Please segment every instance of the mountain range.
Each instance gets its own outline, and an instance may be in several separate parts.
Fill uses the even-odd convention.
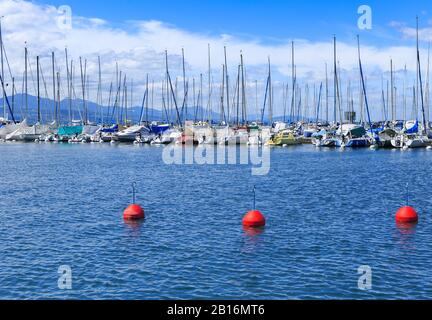
[[[8,106],[8,102],[16,120],[20,121],[26,118],[28,123],[36,123],[38,119],[37,107],[38,103],[37,97],[32,95],[28,95],[28,110],[26,110],[25,103],[25,94],[18,94],[13,97],[8,96],[5,100],[6,118],[12,120],[11,112]],[[88,117],[91,122],[101,123],[103,118],[103,123],[115,123],[119,117],[123,121],[125,117],[124,108],[116,108],[113,113],[113,107],[102,106],[92,101],[87,101]],[[157,108],[149,108],[148,113],[148,117],[150,121],[162,121],[167,122],[167,116],[170,122],[175,122],[177,118],[177,112],[173,106],[169,113]],[[42,123],[48,123],[54,121],[55,117],[55,104],[52,99],[42,98],[40,100]],[[187,119],[191,120],[207,120],[207,111],[203,107],[197,107],[187,107]],[[127,118],[134,123],[139,122],[142,112],[143,120],[146,121],[146,109],[142,110],[141,105],[127,108]],[[71,101],[72,109],[72,120],[81,120],[84,118],[83,111],[83,99],[75,99]],[[59,114],[61,123],[69,123],[70,119],[69,111],[70,99],[65,99],[60,102],[60,110]],[[211,119],[218,122],[222,119],[220,113],[215,112],[211,112]],[[248,116],[248,121],[252,122],[262,117],[253,114]],[[3,98],[0,98],[0,117],[3,117]],[[284,117],[274,117],[273,121],[282,121]],[[186,115],[186,107],[182,115]],[[181,113],[181,105],[178,112]],[[195,119],[195,113],[199,116]],[[268,117],[263,120],[267,121]]]

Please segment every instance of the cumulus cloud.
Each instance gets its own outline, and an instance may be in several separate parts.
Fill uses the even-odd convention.
[[[89,78],[92,90],[91,99],[95,100],[98,74],[98,56],[101,56],[103,77],[104,94],[106,98],[110,84],[115,78],[115,68],[116,62],[129,80],[134,80],[135,96],[134,104],[138,105],[145,88],[145,81],[147,73],[156,83],[156,87],[161,88],[165,70],[165,61],[164,52],[168,49],[170,68],[174,80],[177,76],[181,84],[182,69],[181,48],[185,50],[187,78],[192,82],[191,78],[199,79],[202,73],[205,79],[208,75],[208,44],[210,44],[214,90],[214,106],[218,104],[218,91],[224,57],[224,46],[228,47],[228,61],[231,79],[235,78],[240,58],[240,52],[243,52],[247,71],[247,79],[251,84],[258,80],[260,105],[263,98],[267,74],[266,59],[271,58],[275,88],[276,113],[282,114],[282,84],[290,82],[291,68],[291,40],[280,39],[277,45],[266,44],[258,38],[254,39],[245,39],[227,34],[221,34],[217,36],[183,30],[162,21],[124,21],[125,28],[113,27],[110,22],[96,17],[72,17],[72,28],[63,28],[59,20],[60,11],[53,6],[21,0],[0,0],[4,41],[12,71],[18,82],[22,77],[24,66],[24,47],[26,42],[30,53],[30,61],[34,73],[36,55],[40,55],[45,78],[49,78],[51,51],[56,53],[56,69],[64,77],[66,72],[65,53],[66,46],[77,67],[80,56],[87,61]],[[401,87],[404,76],[403,68],[407,67],[411,78],[416,69],[415,48],[406,46],[376,47],[366,45],[361,47],[365,72],[368,78],[368,89],[375,106],[374,115],[382,114],[379,99],[381,91],[381,77],[389,68],[390,58],[395,63],[397,84]],[[327,62],[330,78],[333,64],[333,45],[331,37],[322,41],[310,41],[306,39],[295,39],[297,74],[300,83],[319,86],[320,82],[325,81],[325,66]],[[352,82],[353,91],[358,89],[358,60],[357,49],[354,39],[352,43],[338,43],[338,62],[340,67],[343,87]],[[392,26],[399,29],[403,36],[412,38],[412,28],[393,21]],[[422,39],[432,39],[432,28],[421,29]],[[248,85],[248,93],[255,102],[255,86]],[[79,67],[74,71],[79,83]],[[312,107],[313,96],[308,100]],[[180,95],[183,88],[179,85]],[[423,57],[427,53],[422,51]]]

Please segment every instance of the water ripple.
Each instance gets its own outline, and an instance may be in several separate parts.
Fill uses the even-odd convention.
[[[162,148],[138,148],[133,146],[1,144],[2,159],[0,167],[3,177],[0,187],[0,253],[0,299],[316,299],[429,299],[432,294],[432,273],[429,269],[432,254],[430,250],[432,201],[430,197],[428,176],[432,167],[432,155],[424,151],[403,152],[383,151],[321,151],[309,146],[273,150],[270,175],[262,177],[252,177],[249,166],[167,166],[162,163]],[[241,228],[241,218],[252,206],[251,188],[255,183],[258,187],[258,206],[266,215],[269,224],[264,230],[253,232]],[[411,185],[410,200],[419,210],[422,219],[416,228],[397,227],[394,222],[394,213],[406,200],[406,183]],[[146,209],[147,221],[137,224],[125,224],[122,220],[122,211],[131,200],[131,181],[136,181],[139,187],[138,200]],[[366,292],[357,289],[357,268],[363,264],[373,267],[373,290]],[[64,292],[57,288],[59,265],[71,265],[73,272],[73,290]]]

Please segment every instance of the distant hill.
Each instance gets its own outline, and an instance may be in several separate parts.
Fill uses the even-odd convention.
[[[88,100],[87,104],[89,121],[100,123],[102,115],[105,123],[115,123],[119,114],[123,120],[125,111],[117,108],[113,115],[113,107],[101,106]],[[13,112],[16,120],[23,120],[26,113],[25,106],[25,94],[17,94],[14,98],[8,97],[9,103],[12,107],[13,102]],[[52,122],[55,117],[54,104],[53,100],[45,98],[41,98],[41,115],[43,123]],[[28,110],[27,117],[28,123],[33,123],[37,122],[37,97],[28,94]],[[83,112],[83,103],[82,99],[72,100],[72,120],[80,120],[84,117]],[[150,108],[148,111],[149,121],[167,121],[167,113],[158,108]],[[69,99],[63,99],[60,104],[60,119],[63,124],[69,122]],[[136,123],[139,121],[142,108],[138,106],[127,109],[128,119]],[[196,107],[188,106],[187,120],[195,120]],[[168,115],[171,122],[175,122],[177,118],[177,114],[174,107]],[[202,116],[207,112],[202,108],[198,106],[198,120],[202,120]],[[221,118],[220,114],[216,112],[212,112],[212,120],[218,122]],[[255,115],[248,115],[248,121],[252,122],[260,118]],[[0,117],[3,117],[3,99],[0,97]],[[274,121],[283,121],[283,116],[274,117]],[[6,103],[6,113],[11,120],[10,113]],[[146,113],[144,108],[143,121],[146,117]],[[266,117],[264,121],[269,121]],[[184,115],[187,113],[185,109]]]

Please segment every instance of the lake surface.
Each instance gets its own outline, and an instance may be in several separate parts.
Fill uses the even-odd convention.
[[[271,172],[265,176],[252,176],[249,165],[166,165],[162,160],[163,148],[152,147],[93,145],[0,144],[0,170],[2,177],[0,187],[0,299],[395,299],[432,299],[432,206],[431,191],[432,151],[317,150],[313,145],[271,150]],[[253,207],[252,185],[257,185],[257,207],[267,216],[267,227],[261,232],[252,233],[242,228],[241,222],[244,214]],[[395,225],[394,216],[398,208],[406,203],[406,183],[410,184],[410,202],[420,213],[420,222],[417,227],[405,229]],[[140,224],[125,224],[121,213],[132,200],[131,184],[134,180],[138,185],[137,201],[146,209],[147,220]],[[364,264],[373,269],[373,288],[369,291],[359,290],[357,269]],[[66,264],[72,268],[72,290],[63,291],[58,288],[58,267]]]

